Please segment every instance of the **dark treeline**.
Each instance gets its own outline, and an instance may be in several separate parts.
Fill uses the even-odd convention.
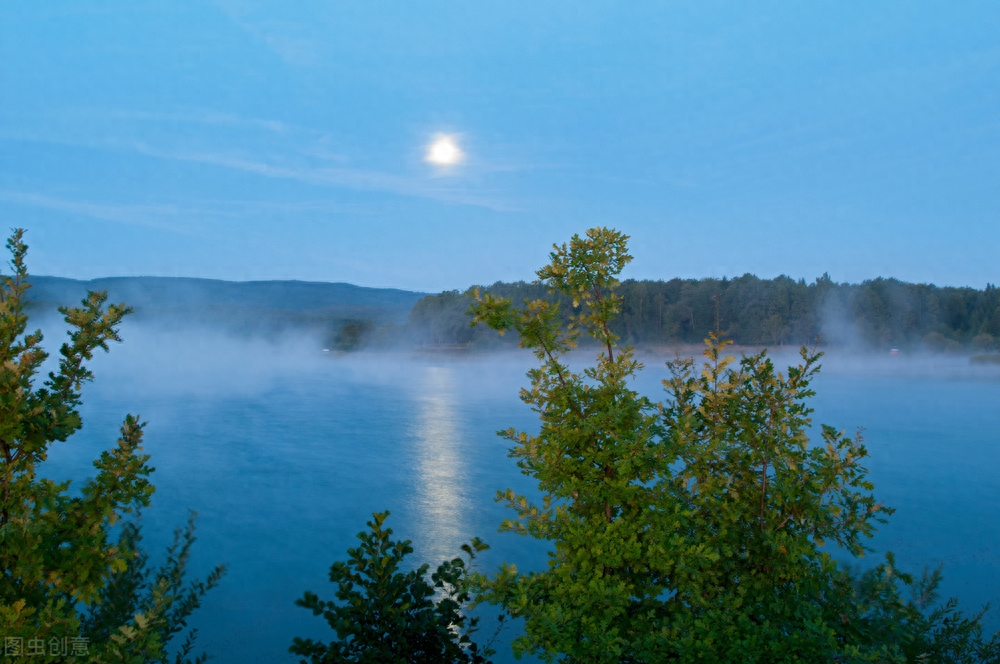
[[[937,351],[994,350],[1000,340],[1000,289],[990,283],[982,290],[907,283],[892,279],[879,278],[858,284],[837,284],[826,274],[811,283],[783,276],[764,280],[749,274],[733,279],[673,279],[669,281],[625,280],[618,289],[624,303],[614,331],[626,341],[636,345],[697,344],[718,327],[738,344],[775,346],[819,343],[879,350],[924,348]],[[412,308],[407,331],[424,344],[452,346],[485,346],[516,343],[516,339],[499,340],[481,328],[470,328],[467,314],[469,296],[455,290],[421,298]],[[510,298],[516,303],[539,298],[553,299],[542,285],[500,282],[480,289]],[[558,299],[564,316],[573,305],[564,297]]]

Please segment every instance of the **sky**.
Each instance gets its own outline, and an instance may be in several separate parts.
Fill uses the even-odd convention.
[[[622,277],[654,279],[786,275],[809,282],[826,272],[838,283],[880,277],[978,288],[1000,281],[1000,6],[994,2],[691,2],[348,0],[333,2],[7,0],[0,4],[0,219],[5,227],[26,227],[31,272],[77,278],[139,275],[331,281],[432,292],[533,277],[554,243],[598,225],[627,232],[634,260]],[[457,162],[435,164],[429,152]]]

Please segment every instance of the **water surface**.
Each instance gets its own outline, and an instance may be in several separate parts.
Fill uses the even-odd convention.
[[[498,488],[530,493],[534,487],[507,456],[508,443],[494,432],[511,426],[534,431],[535,415],[516,396],[534,359],[526,353],[481,356],[399,353],[343,355],[321,354],[312,339],[287,339],[279,343],[226,338],[205,330],[157,332],[126,327],[126,342],[95,362],[96,382],[85,389],[84,430],[68,443],[56,447],[46,472],[55,477],[87,478],[99,450],[112,444],[125,412],[140,413],[146,422],[146,451],[152,454],[157,491],[144,518],[146,540],[155,558],[191,508],[198,511],[198,537],[191,571],[204,575],[215,563],[226,562],[231,570],[198,613],[199,643],[222,664],[295,661],[286,651],[294,636],[328,639],[333,633],[321,618],[293,605],[306,589],[332,600],[328,567],[345,553],[374,511],[391,510],[388,526],[415,545],[414,564],[452,558],[470,537],[479,536],[493,546],[478,560],[487,571],[506,559],[527,570],[545,565],[544,545],[495,531],[506,510],[492,499]],[[958,595],[967,609],[1000,599],[1000,481],[1000,407],[1000,371],[971,368],[958,359],[872,358],[850,360],[833,355],[816,382],[815,419],[849,431],[864,426],[876,496],[898,510],[872,543],[877,552],[862,562],[872,565],[886,548],[896,551],[901,568],[917,571],[926,565],[945,564],[945,595]],[[660,399],[665,357],[650,357],[636,388]],[[498,662],[509,662],[510,630],[501,635]],[[993,613],[989,625],[1000,627]]]

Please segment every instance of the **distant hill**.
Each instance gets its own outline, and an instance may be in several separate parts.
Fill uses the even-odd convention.
[[[60,305],[77,305],[89,290],[107,290],[111,302],[124,302],[135,309],[134,319],[169,324],[214,324],[249,333],[274,331],[296,327],[337,331],[347,321],[370,321],[379,325],[405,325],[413,305],[427,294],[395,289],[366,288],[345,283],[289,281],[259,281],[237,282],[207,279],[160,277],[117,277],[96,279],[88,281],[46,276],[31,276],[28,294],[31,308],[37,310],[53,310]]]

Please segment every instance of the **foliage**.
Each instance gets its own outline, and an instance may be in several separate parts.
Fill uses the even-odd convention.
[[[365,346],[368,342],[375,328],[374,322],[366,320],[360,321],[352,320],[344,323],[341,328],[335,339],[335,346],[338,350],[351,351],[357,350]]]
[[[988,351],[997,347],[997,339],[987,333],[983,333],[978,335],[972,340],[971,345],[974,350],[981,351]]]
[[[941,664],[1000,663],[1000,638],[983,639],[982,620],[989,606],[968,617],[958,610],[956,599],[952,598],[938,605],[938,588],[942,580],[941,568],[925,570],[919,579],[898,571],[892,553],[886,555],[886,562],[862,573],[846,569],[836,598],[851,612],[852,618],[837,625],[842,639],[849,643],[892,643],[897,647],[881,661],[907,663],[913,662]],[[910,599],[903,599],[903,589],[909,590]]]
[[[764,351],[736,362],[723,354],[728,343],[713,333],[707,340],[703,367],[682,358],[669,363],[668,402],[657,405],[627,387],[641,367],[628,346],[621,347],[611,325],[621,306],[617,276],[629,261],[626,235],[600,227],[553,249],[550,264],[537,272],[541,283],[570,300],[573,310],[567,317],[552,300],[534,300],[517,310],[508,298],[474,292],[473,319],[502,333],[513,330],[540,361],[520,397],[540,414],[541,424],[537,436],[511,429],[500,433],[515,443],[511,452],[522,472],[536,479],[543,498],[540,503],[508,490],[497,494],[516,514],[500,528],[548,541],[553,545],[546,571],[523,573],[505,564],[494,578],[476,577],[482,597],[525,619],[525,634],[515,642],[515,654],[535,653],[547,661],[582,662],[739,661],[743,662],[902,661],[911,645],[924,653],[942,640],[931,629],[943,616],[916,619],[923,607],[899,602],[894,584],[876,584],[877,576],[853,577],[837,565],[824,545],[834,543],[856,557],[865,551],[865,541],[892,510],[875,501],[863,462],[867,454],[860,437],[849,438],[829,426],[822,427],[822,444],[811,445],[806,436],[811,410],[806,404],[820,354],[803,349],[801,364],[778,373]],[[596,364],[575,373],[563,358],[585,330],[601,348]],[[894,630],[876,629],[877,619],[887,617]]]
[[[122,304],[105,306],[106,294],[90,292],[79,308],[59,308],[70,328],[68,343],[62,344],[60,363],[39,388],[35,386],[36,376],[47,357],[39,330],[27,334],[26,292],[29,288],[22,229],[15,230],[6,244],[12,255],[12,276],[0,276],[0,571],[0,632],[7,639],[45,644],[45,651],[74,648],[77,656],[31,654],[25,645],[24,662],[64,661],[139,662],[165,661],[165,646],[172,633],[169,627],[180,613],[168,614],[174,586],[160,587],[154,603],[141,603],[140,610],[127,615],[128,593],[136,589],[130,563],[137,553],[131,545],[138,541],[127,526],[118,545],[108,540],[111,528],[122,515],[148,504],[155,487],[149,482],[149,455],[142,454],[142,423],[134,415],[126,415],[116,447],[102,453],[94,463],[97,473],[72,495],[69,481],[58,482],[38,476],[51,444],[64,441],[82,426],[79,411],[82,385],[93,378],[86,365],[98,348],[108,351],[108,341],[120,341],[117,326],[130,309]],[[123,611],[101,605],[116,595]],[[170,569],[182,575],[186,555]],[[87,643],[88,633],[96,638]]]
[[[620,310],[609,328],[629,343],[648,345],[680,343],[698,344],[718,325],[735,342],[742,345],[814,344],[818,336],[831,345],[853,345],[887,352],[890,348],[920,349],[926,336],[934,334],[930,348],[942,350],[982,345],[990,338],[1000,337],[1000,290],[990,284],[983,290],[906,283],[893,279],[872,279],[859,284],[837,284],[826,274],[809,283],[784,276],[764,280],[749,274],[730,279],[624,280],[616,290],[622,298]],[[445,345],[462,344],[487,345],[497,343],[485,330],[463,328],[457,323],[470,302],[455,292],[427,296],[416,304],[410,318],[412,331],[420,331],[427,342]],[[496,283],[478,290],[517,301],[543,299],[560,305],[562,322],[568,325],[569,304],[560,293],[548,293],[540,284]]]
[[[641,636],[656,633],[647,616],[667,587],[669,563],[663,543],[670,542],[683,513],[662,495],[666,485],[656,480],[662,466],[655,440],[659,425],[651,403],[627,389],[626,380],[637,367],[628,348],[616,350],[607,324],[621,302],[613,292],[615,277],[631,258],[625,252],[625,235],[598,228],[551,253],[552,263],[537,274],[554,289],[571,298],[573,305],[581,309],[566,327],[560,326],[559,305],[538,299],[516,311],[508,300],[485,293],[474,308],[475,318],[502,333],[512,329],[520,335],[521,345],[533,349],[542,366],[529,372],[533,387],[520,395],[541,414],[541,432],[534,436],[511,429],[503,433],[516,444],[511,453],[523,472],[536,478],[545,499],[540,506],[509,490],[499,495],[518,514],[516,519],[503,522],[502,529],[552,541],[555,548],[545,573],[519,574],[514,566],[504,566],[492,582],[485,584],[486,598],[504,605],[514,616],[525,617],[526,635],[515,641],[515,653],[534,652],[550,660],[562,652],[571,661],[625,661],[639,652]],[[596,366],[574,374],[560,357],[575,345],[583,328],[604,348]]]
[[[148,553],[140,546],[142,537],[138,515],[122,525],[118,541],[118,550],[132,553],[124,570],[112,573],[101,592],[101,598],[82,619],[82,633],[92,643],[116,642],[125,646],[134,656],[140,649],[138,644],[122,637],[129,635],[120,633],[119,626],[128,624],[137,615],[150,616],[148,637],[151,642],[165,644],[185,630],[189,617],[201,604],[202,597],[219,583],[226,570],[226,565],[217,565],[204,581],[193,581],[184,587],[185,573],[195,539],[195,513],[191,512],[185,528],[175,530],[172,543],[167,552],[165,563],[156,572],[148,567]],[[174,664],[189,664],[198,630],[190,628],[173,659]],[[138,660],[144,662],[168,662],[166,650],[149,650],[146,658]],[[193,660],[194,664],[201,664],[209,659],[204,653]]]
[[[465,316],[466,300],[462,294],[456,291],[448,291],[437,295],[423,298],[415,304],[409,316],[408,327],[410,335],[421,343],[427,343],[435,345],[464,345],[472,341],[474,335],[469,327]]]
[[[467,580],[471,563],[477,554],[489,547],[476,538],[461,547],[469,562],[459,558],[443,562],[427,580],[428,564],[405,573],[399,570],[404,558],[413,551],[410,540],[393,541],[391,529],[382,527],[390,512],[373,513],[373,521],[367,522],[371,532],[359,532],[360,547],[348,549],[349,561],[333,563],[328,577],[337,586],[336,601],[325,601],[309,591],[296,604],[324,617],[338,638],[329,644],[295,637],[290,653],[310,658],[312,663],[405,664],[447,664],[455,663],[486,664],[492,651],[480,649],[471,639],[479,620],[463,613],[470,600]]]

